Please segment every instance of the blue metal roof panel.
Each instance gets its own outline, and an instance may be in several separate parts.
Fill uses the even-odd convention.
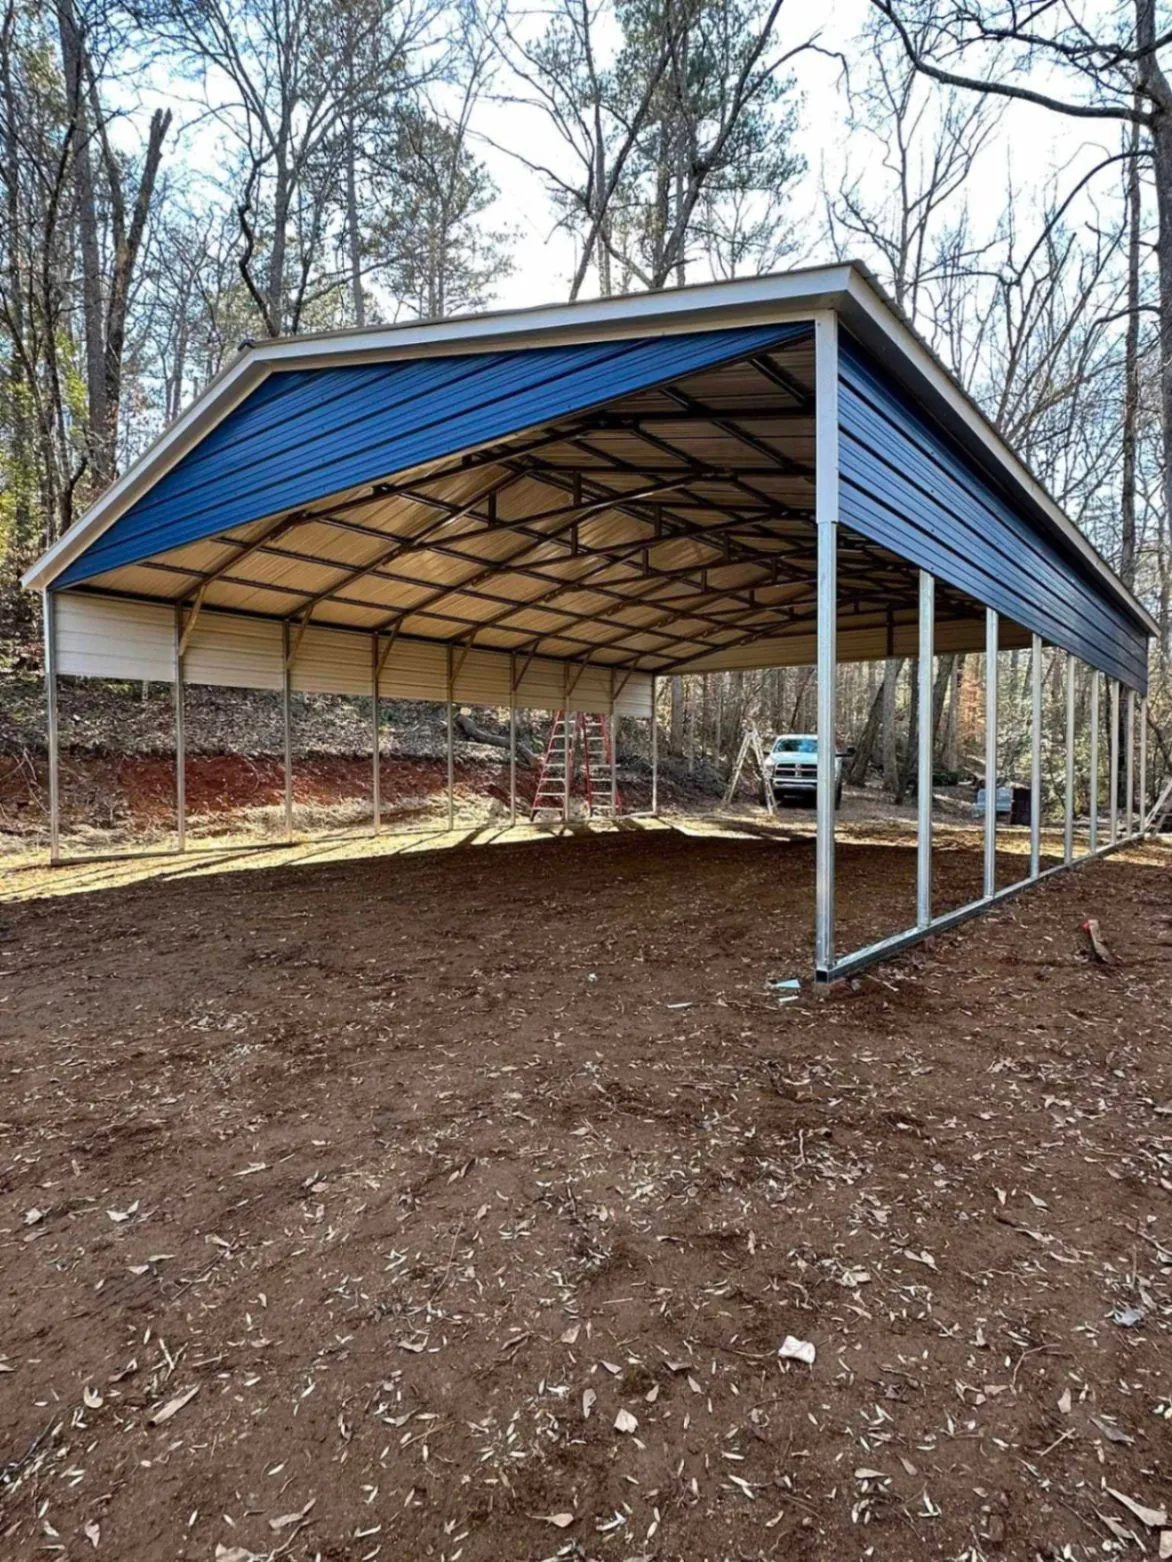
[[[1083,570],[1010,503],[984,472],[895,387],[881,367],[855,343],[844,337],[840,351],[840,513],[842,522],[1105,672],[1143,691],[1147,681],[1147,635]]]
[[[61,573],[53,587],[66,587],[109,570],[448,455],[452,455],[665,382],[807,335],[808,325],[771,325],[566,346],[448,356],[273,373]]]

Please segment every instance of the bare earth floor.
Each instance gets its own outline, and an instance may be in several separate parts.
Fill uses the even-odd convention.
[[[1172,847],[1149,844],[1060,877],[855,984],[781,1003],[768,981],[807,973],[813,844],[749,826],[708,831],[648,827],[555,839],[216,873],[178,868],[50,899],[48,875],[13,874],[0,931],[0,1557],[431,1559],[682,1559],[1156,1556],[1172,1489]],[[839,847],[844,946],[896,929],[914,877],[914,852],[882,840]],[[980,881],[977,847],[958,838],[938,854],[938,902],[962,902]],[[1114,963],[1090,962],[1079,925],[1097,916]],[[778,1356],[787,1335],[815,1347],[813,1365]]]

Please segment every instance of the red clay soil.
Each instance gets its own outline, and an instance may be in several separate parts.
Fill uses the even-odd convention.
[[[155,883],[0,908],[0,1263],[0,1555],[132,1558],[512,1559],[1081,1558],[1157,1554],[1172,1492],[1172,851],[1155,845],[1057,879],[852,987],[782,1003],[767,982],[806,972],[811,845],[633,830],[603,836]],[[843,846],[839,902],[856,935],[881,933],[912,880],[908,850]],[[1097,916],[1112,963],[1091,960],[1079,925]],[[970,870],[953,851],[941,857],[942,896]]]

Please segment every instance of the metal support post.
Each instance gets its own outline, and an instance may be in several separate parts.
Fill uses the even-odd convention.
[[[658,816],[658,713],[657,709],[658,687],[658,678],[652,674],[651,681],[651,812],[653,816]]]
[[[1125,785],[1124,828],[1125,838],[1130,838],[1133,833],[1134,787],[1134,758],[1135,692],[1130,687],[1127,692],[1126,709]]]
[[[515,826],[517,813],[516,784],[516,685],[515,654],[510,652],[509,662],[510,697],[509,704],[509,821],[510,827]]]
[[[291,696],[291,663],[289,626],[287,621],[283,626],[282,684],[282,704],[284,751],[284,815],[286,838],[291,843],[293,832],[293,780]]]
[[[183,629],[183,605],[177,605],[175,609],[174,634],[174,695],[176,814],[177,848],[180,853],[186,850],[186,813],[185,762],[186,758]]]
[[[1110,685],[1109,715],[1110,719],[1109,744],[1109,812],[1110,844],[1115,845],[1119,838],[1118,825],[1119,781],[1119,727],[1120,687],[1118,679],[1112,679]]]
[[[934,681],[934,576],[922,569],[919,574],[918,753],[917,812],[917,926],[926,929],[931,920],[932,856],[933,685]]]
[[[833,967],[835,916],[835,792],[836,788],[837,552],[839,485],[838,414],[838,317],[830,312],[815,316],[815,493],[817,541],[817,757],[815,947],[816,975],[827,980]]]
[[[454,696],[453,653],[450,644],[447,649],[447,700],[446,723],[448,831],[454,830],[455,822],[454,781]]]
[[[563,828],[568,827],[570,821],[571,805],[571,762],[572,752],[569,701],[570,689],[568,664],[563,663],[563,743],[564,765],[563,792]]]
[[[1066,707],[1064,817],[1064,862],[1068,865],[1073,862],[1074,830],[1075,731],[1075,659],[1072,653],[1066,652]]]
[[[373,833],[378,836],[381,826],[381,779],[379,713],[379,637],[376,631],[372,636],[371,650],[372,670],[372,799]]]
[[[984,898],[990,898],[996,891],[996,815],[998,711],[998,669],[999,623],[997,612],[991,608],[986,608],[986,688],[985,715],[986,727],[985,742],[986,802],[984,824]]]
[[[1092,854],[1098,850],[1098,824],[1100,779],[1099,772],[1100,709],[1100,672],[1094,668],[1091,675],[1090,714],[1090,752],[1089,756],[1090,772],[1089,807],[1089,849]]]
[[[43,594],[44,666],[46,701],[49,797],[50,864],[55,865],[60,862],[59,756],[56,620],[56,602],[52,592],[46,590]]]
[[[1140,699],[1139,712],[1139,783],[1137,828],[1140,833],[1144,833],[1147,811],[1147,696]]]
[[[1030,879],[1036,879],[1040,872],[1041,816],[1041,755],[1042,733],[1042,637],[1034,633],[1031,642],[1031,802],[1030,825]]]

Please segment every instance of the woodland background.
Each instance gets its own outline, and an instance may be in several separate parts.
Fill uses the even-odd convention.
[[[491,305],[546,238],[551,258],[545,298],[611,295],[846,256],[865,261],[931,346],[1154,615],[1151,751],[1157,767],[1172,768],[1172,549],[1168,447],[1172,431],[1172,93],[1160,63],[1170,35],[1155,0],[1057,5],[1047,0],[861,0],[849,41],[829,40],[816,7],[788,0],[554,0],[537,10],[512,0],[0,0],[0,679],[11,688],[40,669],[38,606],[17,577],[250,339],[352,324],[444,315]],[[813,728],[813,675],[800,669],[673,680],[664,695],[664,741],[689,765],[728,758],[749,718],[772,730]],[[842,669],[843,720],[859,781],[871,765],[895,797],[914,785],[913,670],[895,663]],[[935,698],[937,764],[953,772],[980,755],[982,657],[941,659]],[[1025,177],[1005,125],[1022,103],[1069,130],[1070,154]],[[1003,762],[1009,774],[1027,753],[1028,683],[1024,653],[1002,654]],[[842,97],[832,178],[810,139],[812,66],[824,82],[829,57]],[[1061,752],[1062,658],[1054,655],[1047,675],[1047,754]],[[519,213],[512,169],[543,208]]]

